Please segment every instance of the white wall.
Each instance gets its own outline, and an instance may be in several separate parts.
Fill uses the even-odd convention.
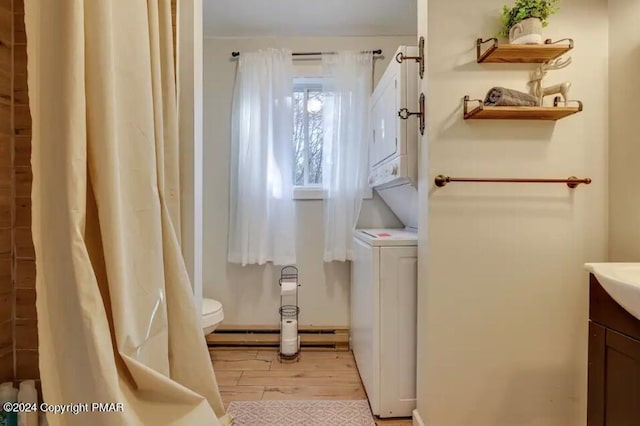
[[[584,100],[585,112],[557,122],[507,121],[462,121],[462,99],[466,94],[480,98],[494,85],[524,89],[531,65],[476,65],[475,38],[492,36],[498,32],[498,19],[504,0],[428,1],[428,18],[424,16],[426,0],[420,0],[420,33],[428,32],[429,171],[431,178],[440,173],[452,176],[519,177],[591,177],[594,184],[570,190],[564,185],[454,184],[435,190],[431,181],[422,186],[421,217],[429,219],[419,225],[427,231],[420,249],[418,410],[428,426],[583,426],[586,422],[586,403],[588,276],[582,269],[583,262],[607,260],[608,29],[606,0],[565,0],[544,33],[552,38],[574,37],[573,64],[567,69],[550,74],[548,82],[573,81],[571,97]]]
[[[375,61],[375,82],[379,78],[399,45],[415,43],[415,37],[324,37],[318,38],[225,38],[205,39],[204,48],[204,141],[205,145],[204,198],[204,295],[219,300],[223,305],[225,313],[225,324],[244,325],[277,324],[279,300],[277,278],[279,268],[254,266],[242,267],[227,263],[229,148],[230,140],[230,111],[234,79],[237,62],[229,58],[232,51],[250,51],[268,47],[287,47],[297,51],[322,51],[342,49],[382,49],[386,57]],[[301,324],[344,326],[349,323],[349,291],[350,271],[348,263],[323,264],[323,228],[322,201],[297,201],[298,263],[302,288],[300,294]],[[365,201],[359,227],[403,227],[378,196],[372,200]],[[319,61],[295,61],[305,69],[315,69]]]
[[[640,123],[636,109],[640,94],[640,3],[636,0],[609,0],[610,37],[609,60],[610,84],[610,250],[610,261],[640,261],[640,198],[639,194],[640,172],[638,165],[640,158],[640,144],[638,140],[640,133]]]

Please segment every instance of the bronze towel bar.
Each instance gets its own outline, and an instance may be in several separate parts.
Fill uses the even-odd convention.
[[[317,51],[319,52],[294,52],[293,51],[292,56],[318,56],[327,54],[329,55],[336,54],[336,52],[323,52]],[[363,51],[360,53],[372,53],[372,55],[382,55],[382,49],[374,49],[376,50],[367,51]],[[240,56],[240,52],[234,50],[231,54],[232,58],[236,58]]]
[[[589,178],[580,179],[574,176],[571,176],[566,179],[538,179],[516,178],[454,178],[442,175],[438,175],[435,179],[435,185],[438,187],[443,187],[452,182],[462,182],[485,183],[564,183],[570,188],[575,188],[581,184],[589,184],[593,181]]]

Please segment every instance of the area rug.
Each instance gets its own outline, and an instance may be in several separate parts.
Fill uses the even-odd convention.
[[[228,411],[234,418],[234,426],[376,426],[368,404],[366,400],[336,401],[331,400],[293,401],[234,401],[229,404]]]

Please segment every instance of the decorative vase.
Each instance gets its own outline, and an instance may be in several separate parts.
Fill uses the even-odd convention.
[[[511,44],[543,44],[542,29],[542,21],[538,18],[528,18],[511,27],[509,31],[509,39]]]

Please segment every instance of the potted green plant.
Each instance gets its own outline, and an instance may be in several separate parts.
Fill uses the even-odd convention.
[[[548,18],[559,10],[558,6],[559,0],[516,0],[515,5],[511,8],[504,6],[502,20],[503,25],[500,35],[504,37],[508,37],[511,44],[543,44],[542,29],[548,25]]]

